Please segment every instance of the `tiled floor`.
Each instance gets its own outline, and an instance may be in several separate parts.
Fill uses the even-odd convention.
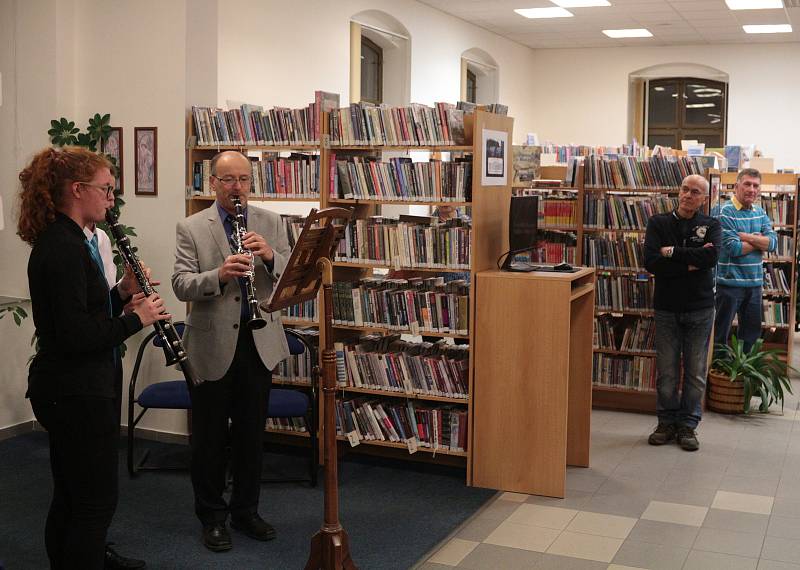
[[[698,431],[702,449],[691,454],[674,445],[655,447],[647,445],[647,436],[655,424],[655,416],[598,411],[592,413],[592,457],[589,469],[570,468],[567,477],[567,496],[564,500],[502,492],[417,566],[421,570],[456,568],[503,570],[527,569],[552,570],[679,570],[800,570],[800,415],[797,396],[789,396],[783,416],[776,414],[733,417],[707,413]],[[795,382],[795,394],[800,393],[800,383]]]

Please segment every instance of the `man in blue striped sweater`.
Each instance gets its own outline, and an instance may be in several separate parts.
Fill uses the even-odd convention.
[[[753,204],[759,196],[762,176],[758,170],[747,168],[739,172],[731,201],[720,209],[720,221],[723,232],[723,246],[719,258],[717,278],[715,332],[714,344],[727,344],[734,316],[738,315],[737,337],[744,341],[744,350],[748,352],[761,334],[763,269],[762,262],[763,252],[776,251],[777,237],[769,219],[762,208]]]

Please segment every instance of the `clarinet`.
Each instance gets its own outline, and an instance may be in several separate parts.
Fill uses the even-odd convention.
[[[188,356],[185,350],[180,336],[172,323],[171,319],[156,321],[153,325],[157,334],[161,341],[161,346],[165,354],[166,366],[179,365],[190,388],[199,384],[189,365]],[[124,234],[116,216],[111,210],[107,210],[105,218],[110,230],[116,241],[117,249],[127,264],[131,268],[139,286],[144,294],[148,297],[156,292],[144,273],[137,257],[133,251],[128,236]]]
[[[250,316],[248,323],[248,327],[252,330],[260,329],[266,326],[266,321],[261,314],[256,294],[255,277],[255,261],[253,253],[243,245],[244,236],[247,232],[244,216],[244,210],[239,196],[230,196],[235,208],[235,215],[232,220],[232,249],[235,254],[240,254],[249,256],[250,260],[250,269],[244,277],[244,281]]]

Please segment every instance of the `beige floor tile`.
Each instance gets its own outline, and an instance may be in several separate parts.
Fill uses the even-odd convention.
[[[477,547],[479,543],[477,542],[454,538],[449,541],[430,558],[429,562],[454,566],[458,565],[468,554]]]
[[[774,561],[762,559],[760,560],[758,565],[757,570],[800,570],[800,564],[793,564],[791,563]]]
[[[519,508],[512,513],[507,520],[512,523],[529,525],[553,529],[562,530],[568,525],[578,512],[577,510],[553,507],[535,504],[521,504]]]
[[[690,553],[682,570],[756,570],[758,560],[718,553],[693,550]]]
[[[763,534],[737,532],[733,531],[713,528],[701,528],[693,546],[693,549],[733,555],[750,558],[758,558],[760,554],[764,539]]]
[[[698,527],[702,525],[709,508],[696,506],[656,501],[651,501],[649,505],[641,517],[643,519]]]
[[[616,564],[610,564],[607,570],[649,570],[645,568],[627,566]]]
[[[624,541],[619,539],[590,535],[565,531],[551,544],[546,553],[604,562],[611,562]]]
[[[514,523],[509,521],[505,521],[484,540],[484,543],[539,552],[544,552],[556,539],[560,532],[559,530]]]
[[[566,530],[579,533],[589,534],[613,538],[623,539],[627,537],[633,527],[638,522],[635,518],[604,514],[589,512],[579,512],[572,520],[566,528]]]
[[[712,508],[726,510],[754,513],[757,514],[770,514],[774,500],[774,497],[769,496],[730,492],[728,491],[718,491],[712,504]]]
[[[499,500],[503,500],[513,502],[522,503],[527,501],[530,495],[519,493],[509,492],[505,492],[500,495]]]

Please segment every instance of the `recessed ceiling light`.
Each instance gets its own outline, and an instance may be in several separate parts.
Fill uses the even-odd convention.
[[[776,25],[744,25],[742,26],[745,32],[749,34],[760,34],[783,33],[792,33],[792,26],[789,24],[778,24]]]
[[[712,108],[716,106],[714,103],[696,103],[694,104],[688,104],[687,103],[686,108]]]
[[[594,7],[611,6],[611,3],[607,0],[550,0],[555,4],[563,8],[573,8]]]
[[[560,7],[546,7],[544,8],[539,8],[517,9],[513,10],[517,13],[527,18],[535,19],[542,18],[554,18],[573,17],[572,13],[565,9]]]
[[[652,37],[652,33],[645,29],[621,29],[617,30],[603,30],[604,34],[611,38],[637,38]]]
[[[782,0],[725,0],[728,7],[732,10],[745,10],[768,9],[778,9],[783,8],[783,4]]]

